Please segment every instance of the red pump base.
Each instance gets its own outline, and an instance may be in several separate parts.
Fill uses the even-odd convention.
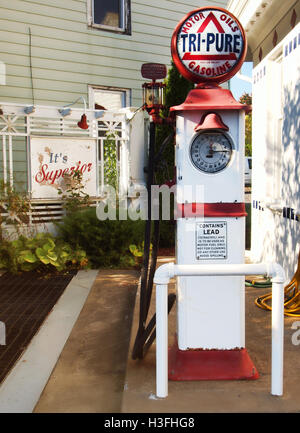
[[[216,380],[250,380],[257,379],[259,375],[245,348],[228,350],[179,350],[177,342],[169,349],[169,380],[178,381]]]

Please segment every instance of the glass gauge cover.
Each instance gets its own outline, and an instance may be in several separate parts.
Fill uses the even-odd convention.
[[[225,133],[212,131],[213,132],[200,132],[193,140],[190,147],[190,157],[193,164],[197,169],[206,173],[216,173],[225,169],[231,160],[233,152],[233,145],[231,140]]]

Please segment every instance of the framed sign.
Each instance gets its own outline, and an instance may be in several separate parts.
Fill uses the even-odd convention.
[[[214,221],[210,222],[198,223],[196,225],[196,259],[199,260],[227,259],[227,221]]]
[[[64,137],[46,137],[30,136],[30,183],[31,197],[37,199],[56,199],[60,198],[58,191],[60,188],[63,192],[66,187],[64,177],[69,177],[76,171],[82,172],[82,183],[84,187],[84,192],[92,197],[97,195],[98,178],[97,173],[97,140],[92,138]]]
[[[187,79],[196,83],[213,82],[220,83],[229,80],[241,67],[246,55],[246,50],[247,46],[245,33],[243,28],[237,19],[229,12],[224,9],[215,7],[205,7],[189,12],[179,23],[175,29],[172,38],[171,45],[171,49],[173,60],[179,72]]]

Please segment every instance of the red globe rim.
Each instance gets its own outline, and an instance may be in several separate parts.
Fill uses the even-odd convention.
[[[181,75],[190,81],[199,84],[210,82],[218,83],[222,83],[229,80],[231,78],[239,71],[245,59],[247,51],[247,41],[245,32],[241,24],[237,18],[230,12],[223,8],[219,7],[203,7],[194,10],[188,13],[176,26],[172,36],[171,43],[171,52],[174,63]],[[177,40],[178,34],[182,26],[190,17],[196,13],[206,11],[214,10],[223,12],[230,16],[234,20],[235,20],[241,32],[244,43],[242,52],[237,62],[230,70],[223,74],[213,77],[202,77],[195,74],[191,71],[186,68],[179,57],[177,49]]]

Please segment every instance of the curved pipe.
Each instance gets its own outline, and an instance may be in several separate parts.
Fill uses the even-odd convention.
[[[232,276],[253,275],[266,275],[272,279],[272,281],[284,283],[286,278],[284,270],[279,264],[275,263],[245,264],[225,264],[219,265],[215,264],[211,265],[177,265],[173,263],[166,263],[159,267],[155,272],[154,281],[155,284],[168,284],[171,278],[178,276],[223,276],[228,275]]]
[[[271,378],[271,394],[279,396],[283,394],[283,348],[284,326],[284,291],[285,273],[282,267],[276,263],[209,265],[177,265],[173,263],[166,263],[159,267],[155,272],[154,281],[156,285],[156,338],[157,342],[156,347],[156,391],[157,397],[165,398],[168,394],[168,315],[167,306],[168,286],[170,279],[176,276],[202,276],[249,275],[266,274],[271,277],[272,285],[272,355]]]

